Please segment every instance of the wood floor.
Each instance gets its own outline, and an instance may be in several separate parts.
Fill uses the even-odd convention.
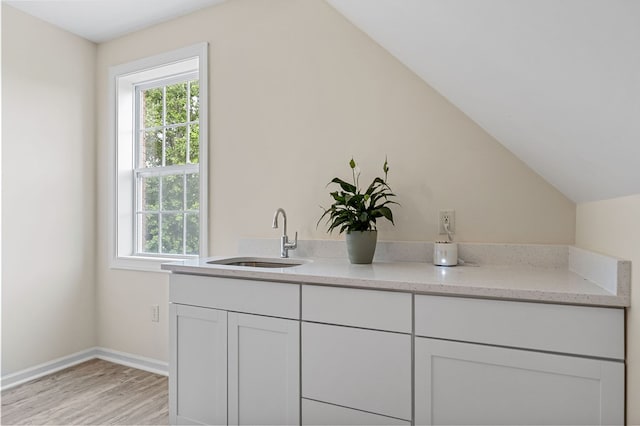
[[[100,360],[95,359],[7,390],[2,392],[1,425],[17,425],[21,424],[38,425],[168,425],[168,386],[167,377]]]

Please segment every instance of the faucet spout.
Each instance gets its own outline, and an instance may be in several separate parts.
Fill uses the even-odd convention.
[[[293,243],[289,242],[287,234],[287,218],[285,210],[279,207],[274,214],[272,228],[277,229],[278,227],[278,216],[281,214],[283,218],[283,233],[280,239],[280,248],[281,254],[279,255],[283,258],[288,258],[288,250],[293,250],[297,248],[297,231],[295,235],[295,240]]]
[[[283,235],[287,236],[287,218],[285,210],[282,208],[278,208],[275,213],[274,215],[272,227],[274,229],[278,229],[278,216],[281,214],[283,218]]]

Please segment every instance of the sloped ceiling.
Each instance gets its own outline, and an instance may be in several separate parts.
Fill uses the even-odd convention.
[[[640,193],[640,0],[326,0],[336,9],[448,99],[534,170],[573,201],[582,202]],[[52,0],[4,1],[15,7],[95,42],[101,42],[225,0]]]
[[[582,202],[640,193],[640,1],[632,0],[328,0],[331,5],[448,99],[534,170],[573,201]]]

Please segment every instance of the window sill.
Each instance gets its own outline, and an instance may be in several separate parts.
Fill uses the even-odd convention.
[[[163,263],[179,261],[185,259],[181,258],[160,258],[154,257],[132,256],[122,256],[111,259],[110,268],[111,269],[130,270],[148,272],[165,273],[170,273],[170,271],[160,269]]]

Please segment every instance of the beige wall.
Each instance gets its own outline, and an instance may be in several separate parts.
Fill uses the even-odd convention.
[[[3,147],[2,168],[2,375],[97,345],[161,360],[168,358],[166,309],[161,310],[161,323],[151,323],[149,305],[167,306],[167,275],[108,269],[106,242],[107,180],[107,67],[201,41],[210,42],[211,131],[210,138],[210,253],[235,253],[238,237],[277,237],[269,225],[273,211],[280,205],[288,210],[291,230],[298,230],[303,239],[338,238],[314,227],[321,209],[330,202],[324,185],[336,174],[348,179],[347,159],[354,155],[362,167],[364,182],[379,173],[385,154],[391,164],[390,181],[403,206],[395,209],[397,226],[381,225],[382,240],[435,240],[437,210],[455,208],[458,240],[488,242],[573,243],[576,207],[392,57],[319,0],[236,0],[99,46],[96,65],[95,46],[2,4]],[[640,288],[640,195],[578,205],[576,240],[578,246],[633,260],[633,288]],[[640,396],[640,328],[640,314],[628,309],[628,402]],[[628,422],[640,425],[640,408],[628,403]],[[94,164],[97,157],[98,212],[94,208]],[[94,147],[93,105],[97,105],[97,153]],[[97,258],[93,252],[97,217]],[[640,303],[638,295],[632,292],[634,306]],[[97,98],[94,104],[94,74]]]
[[[95,239],[95,153],[94,96],[96,45],[22,13],[2,3],[2,231],[2,375],[7,374],[95,346],[94,253]]]
[[[554,189],[452,105],[321,0],[235,0],[98,46],[97,76],[98,184],[98,263],[99,345],[167,360],[166,315],[160,324],[150,323],[149,305],[156,303],[166,307],[167,276],[159,274],[108,270],[106,249],[107,173],[107,67],[203,41],[209,42],[210,98],[210,254],[235,253],[238,237],[278,237],[277,231],[270,228],[273,213],[278,206],[287,209],[290,231],[298,230],[301,239],[340,238],[315,227],[323,206],[330,204],[326,183],[334,176],[350,177],[347,162],[353,154],[363,170],[363,182],[379,174],[386,154],[390,163],[390,182],[402,206],[394,210],[397,226],[380,225],[381,240],[435,240],[438,209],[456,209],[457,236],[460,241],[495,242],[574,243],[575,205]]]
[[[627,341],[627,423],[635,425],[640,424],[640,372],[640,194],[632,196],[577,205],[576,244],[580,247],[627,259],[632,261],[632,272],[631,307],[627,311],[627,327],[626,331]]]

